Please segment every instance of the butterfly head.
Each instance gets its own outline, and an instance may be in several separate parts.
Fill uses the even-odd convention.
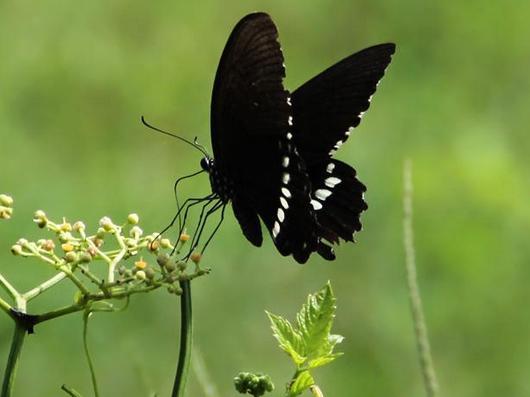
[[[201,168],[205,171],[209,173],[210,173],[213,167],[213,158],[211,158],[207,156],[206,156],[201,159],[200,164]]]

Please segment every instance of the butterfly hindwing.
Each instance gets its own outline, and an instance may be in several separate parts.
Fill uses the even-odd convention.
[[[333,159],[323,163],[314,164],[310,170],[310,176],[312,184],[313,205],[320,227],[319,236],[332,243],[339,243],[339,238],[348,241],[353,241],[353,234],[361,229],[360,214],[368,208],[364,200],[364,194],[366,187],[357,179],[355,170],[347,164]]]

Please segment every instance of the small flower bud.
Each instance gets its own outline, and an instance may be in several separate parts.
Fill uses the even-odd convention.
[[[79,258],[79,262],[82,263],[87,263],[91,262],[92,258],[92,257],[88,252],[84,252],[80,254]]]
[[[180,235],[179,240],[179,241],[183,243],[187,242],[190,238],[190,235],[184,232]]]
[[[60,226],[60,230],[64,232],[71,232],[72,230],[72,225],[69,223],[64,221]]]
[[[160,243],[156,240],[148,244],[148,249],[153,252],[159,251],[158,250],[160,246]]]
[[[109,232],[113,231],[115,226],[112,221],[109,217],[104,217],[100,219],[99,224],[106,232]]]
[[[125,266],[121,265],[118,268],[118,274],[123,275],[125,274],[126,270],[127,270]]]
[[[138,270],[135,275],[136,279],[141,280],[145,280],[146,278],[146,273],[142,270]]]
[[[72,252],[74,250],[74,246],[72,244],[68,243],[63,243],[61,246],[62,250],[65,252]]]
[[[163,253],[158,255],[156,260],[157,260],[158,265],[162,267],[166,265],[166,264],[169,260],[170,259],[168,254],[167,253]]]
[[[172,260],[168,260],[165,265],[165,268],[170,272],[174,271],[176,269],[176,265],[174,261]]]
[[[55,248],[55,243],[51,240],[45,240],[44,244],[42,245],[42,249],[43,249],[50,252]]]
[[[139,221],[139,217],[136,213],[132,213],[128,215],[127,220],[129,224],[133,225],[137,225]]]
[[[73,237],[70,232],[61,232],[63,233],[59,233],[58,238],[60,242],[65,243],[71,241]]]
[[[103,245],[104,241],[103,239],[97,238],[93,240],[94,245],[99,248],[100,247]]]
[[[130,236],[136,239],[140,238],[143,234],[143,230],[141,228],[137,226],[133,226],[130,230],[129,233]]]
[[[96,233],[96,236],[94,237],[101,239],[103,239],[104,238],[106,233],[104,229],[100,227],[100,229],[99,227]]]
[[[16,255],[21,255],[23,252],[22,246],[18,244],[16,244],[11,247],[11,251],[13,255],[18,256]]]
[[[200,253],[196,252],[194,252],[190,257],[190,258],[195,264],[199,264],[200,260],[201,262],[202,255]]]
[[[11,196],[4,194],[0,194],[0,204],[7,207],[12,207],[13,203],[13,199]]]
[[[17,242],[16,244],[17,244],[21,246],[25,246],[29,243],[28,240],[24,238],[20,238]]]
[[[184,261],[178,261],[177,266],[180,271],[184,271],[186,269],[187,265],[188,264]]]
[[[77,232],[84,232],[86,228],[85,224],[82,222],[80,221],[76,221],[73,226],[73,230]]]
[[[170,239],[164,238],[160,240],[160,246],[163,248],[170,248],[172,247]]]
[[[143,270],[147,268],[148,264],[143,259],[139,259],[141,260],[135,262],[135,268],[139,270]]]
[[[34,213],[34,217],[33,220],[37,225],[39,228],[43,228],[47,225],[48,221],[48,220],[44,211],[40,210],[38,210]]]
[[[45,212],[41,210],[37,210],[34,214],[34,218],[46,218],[46,216]]]
[[[13,211],[13,209],[9,207],[0,207],[0,219],[6,219],[6,220],[11,218]]]
[[[144,270],[146,275],[147,279],[152,280],[155,276],[156,273],[155,272],[151,267],[149,267]]]
[[[69,263],[73,263],[77,261],[78,260],[78,256],[76,252],[70,251],[72,252],[67,252],[65,256],[65,260]]]

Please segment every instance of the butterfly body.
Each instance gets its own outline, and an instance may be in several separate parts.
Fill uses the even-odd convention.
[[[263,222],[281,255],[292,255],[297,262],[304,263],[314,251],[329,261],[335,258],[332,245],[342,240],[353,241],[353,234],[361,229],[359,215],[368,207],[364,201],[365,186],[357,179],[355,170],[345,163],[332,159],[333,154],[348,138],[353,128],[357,126],[394,51],[394,44],[385,44],[369,48],[347,58],[310,80],[292,93],[283,88],[285,69],[276,26],[266,13],[255,13],[246,16],[237,24],[229,38],[221,57],[213,88],[211,112],[212,145],[215,159],[203,158],[200,166],[209,173],[212,190],[225,204],[231,201],[235,215],[246,238],[254,245],[261,246],[263,239],[260,220]]]

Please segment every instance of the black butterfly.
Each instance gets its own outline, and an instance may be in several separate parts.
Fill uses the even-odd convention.
[[[215,211],[222,208],[222,220],[226,204],[231,201],[234,213],[246,238],[256,246],[261,246],[263,240],[260,218],[269,231],[278,250],[283,256],[292,255],[297,262],[305,263],[313,251],[332,261],[335,257],[332,246],[342,240],[353,241],[353,234],[361,229],[360,214],[368,208],[363,198],[366,188],[356,177],[356,170],[331,156],[348,138],[352,129],[358,125],[395,50],[395,45],[390,43],[367,48],[344,59],[307,82],[290,94],[284,87],[285,67],[276,27],[268,14],[254,12],[240,20],[230,35],[219,64],[213,88],[211,111],[211,135],[214,159],[207,155],[201,161],[202,169],[208,172],[213,193],[205,198],[188,200],[187,205],[193,205],[205,202],[199,224]],[[197,230],[200,236],[205,222]]]

